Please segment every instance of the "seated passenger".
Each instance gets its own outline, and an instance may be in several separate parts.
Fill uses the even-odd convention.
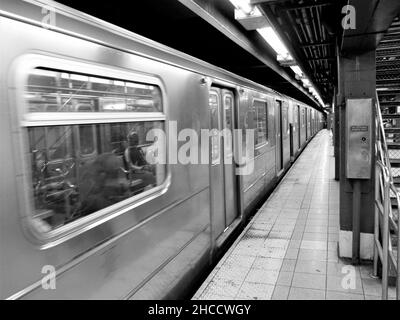
[[[142,182],[135,188],[140,189],[148,189],[156,184],[156,180],[153,171],[153,167],[146,160],[140,147],[138,147],[139,139],[137,132],[130,132],[128,135],[128,147],[125,151],[125,159],[131,172],[131,177],[133,180],[140,179]]]
[[[81,170],[82,173],[79,180],[79,190],[81,202],[80,211],[81,215],[86,215],[107,207],[129,197],[129,183],[125,177],[121,178],[121,165],[122,167],[121,159],[113,153],[100,154],[92,163],[87,163]]]

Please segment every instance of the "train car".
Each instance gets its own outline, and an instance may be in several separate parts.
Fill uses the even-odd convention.
[[[1,115],[0,120],[2,153],[0,227],[0,296],[4,299],[168,299],[183,297],[189,288],[188,283],[200,275],[210,264],[233,233],[244,224],[257,203],[277,182],[315,133],[322,129],[323,115],[305,104],[280,94],[270,89],[140,36],[52,1],[25,1],[5,0],[0,2],[0,39],[3,46],[0,79]],[[200,138],[203,129],[242,129],[242,133],[229,139],[211,134],[207,137],[210,147],[201,139],[188,139],[187,128]],[[175,161],[188,151],[195,146],[208,162]],[[240,151],[248,156],[243,164],[228,160]],[[245,130],[254,129],[254,144],[247,143]],[[311,109],[318,116],[317,126],[311,131]],[[248,174],[236,174],[239,168],[254,167]],[[150,157],[169,160],[152,163],[147,162]],[[166,132],[165,140],[161,135],[156,137],[157,132]]]

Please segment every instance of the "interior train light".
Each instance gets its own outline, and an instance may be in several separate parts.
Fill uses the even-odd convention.
[[[251,15],[253,13],[254,9],[254,7],[250,5],[249,0],[229,0],[235,7],[237,9],[241,11],[247,15]]]
[[[286,47],[278,36],[275,32],[272,27],[265,27],[263,28],[257,29],[258,32],[273,49],[277,54],[278,56],[278,60],[293,60],[293,59]]]

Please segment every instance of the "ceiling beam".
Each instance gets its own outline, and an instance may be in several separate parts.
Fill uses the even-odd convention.
[[[329,41],[327,42],[311,43],[307,43],[301,44],[302,49],[303,48],[318,47],[330,46],[333,46],[335,43],[331,41]]]
[[[299,4],[293,4],[286,0],[250,0],[250,4],[253,5],[262,5],[260,4],[272,5],[281,6],[282,11],[283,10],[292,10],[303,9],[319,7],[334,5],[334,1],[330,0],[320,0],[317,2],[307,1],[303,3]]]
[[[219,12],[214,3],[206,0],[176,0],[184,5],[219,31],[235,43],[251,54],[287,81],[315,104],[316,108],[320,108],[319,104],[313,96],[299,83],[295,80],[293,75],[289,74],[285,69],[280,66],[272,49],[256,32],[244,32],[238,22],[231,20]],[[232,5],[232,10],[234,9]]]

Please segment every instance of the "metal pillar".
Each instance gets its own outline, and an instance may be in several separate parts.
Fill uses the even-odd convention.
[[[353,211],[352,224],[353,237],[352,242],[353,240],[352,247],[352,262],[355,266],[360,263],[360,220],[361,190],[361,186],[362,180],[354,180],[353,185],[353,208],[352,206]]]
[[[374,230],[374,217],[375,179],[374,169],[371,165],[371,179],[365,180],[350,180],[346,176],[346,99],[366,99],[371,98],[375,102],[376,79],[375,56],[375,50],[357,55],[343,56],[338,56],[338,90],[336,100],[336,124],[339,132],[334,133],[337,140],[338,156],[336,163],[336,167],[340,184],[340,244],[341,248],[340,252],[352,251],[353,262],[358,264],[360,257],[360,247],[364,246],[360,239],[362,233],[371,234],[371,240]],[[371,122],[372,144],[375,145],[375,121],[373,121],[375,115],[373,111]],[[345,232],[352,232],[353,243],[346,243],[346,236],[341,237]],[[375,157],[372,151],[371,158],[371,162],[375,164]]]

